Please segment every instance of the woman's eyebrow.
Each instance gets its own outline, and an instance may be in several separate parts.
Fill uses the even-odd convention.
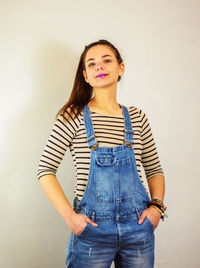
[[[106,54],[108,55],[103,55],[102,58],[107,57],[109,57],[107,56],[111,57],[113,56]],[[91,58],[87,60],[87,62],[91,60],[94,60],[94,58]]]

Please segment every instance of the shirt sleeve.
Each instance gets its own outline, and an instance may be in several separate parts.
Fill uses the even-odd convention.
[[[38,181],[42,176],[50,174],[56,175],[57,170],[64,156],[67,149],[70,145],[75,135],[80,123],[80,119],[78,117],[75,119],[69,117],[66,121],[63,120],[63,116],[59,115],[55,121],[47,142],[39,162],[37,176]]]
[[[161,166],[157,150],[152,132],[148,119],[145,113],[141,110],[140,111],[141,120],[142,128],[141,133],[142,145],[142,149],[141,162],[143,166],[146,176],[147,180],[151,178],[152,176],[157,175],[159,174],[164,175],[164,173]]]

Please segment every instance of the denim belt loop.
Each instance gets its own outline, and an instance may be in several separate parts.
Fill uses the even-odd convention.
[[[135,208],[135,210],[137,215],[138,221],[140,217],[140,213],[139,213],[137,208]]]
[[[92,217],[91,215],[92,221],[95,221],[96,212],[92,212]]]

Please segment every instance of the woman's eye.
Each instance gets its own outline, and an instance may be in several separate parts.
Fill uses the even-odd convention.
[[[91,63],[87,66],[90,67],[91,67],[95,64],[93,63]]]
[[[109,59],[105,59],[104,63],[105,62],[108,63],[112,61]],[[91,63],[87,66],[90,67],[91,67],[95,65],[95,63]]]

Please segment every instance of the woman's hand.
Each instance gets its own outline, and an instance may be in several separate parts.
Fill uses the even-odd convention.
[[[150,220],[154,227],[154,229],[156,229],[159,223],[161,216],[161,215],[157,209],[156,209],[151,206],[150,207],[144,210],[143,211],[138,222],[140,224],[142,224],[146,217]]]
[[[87,224],[87,222],[92,225],[96,227],[97,226],[99,226],[96,223],[91,220],[88,216],[74,212],[69,219],[67,223],[71,231],[76,235],[80,234],[85,228]]]

